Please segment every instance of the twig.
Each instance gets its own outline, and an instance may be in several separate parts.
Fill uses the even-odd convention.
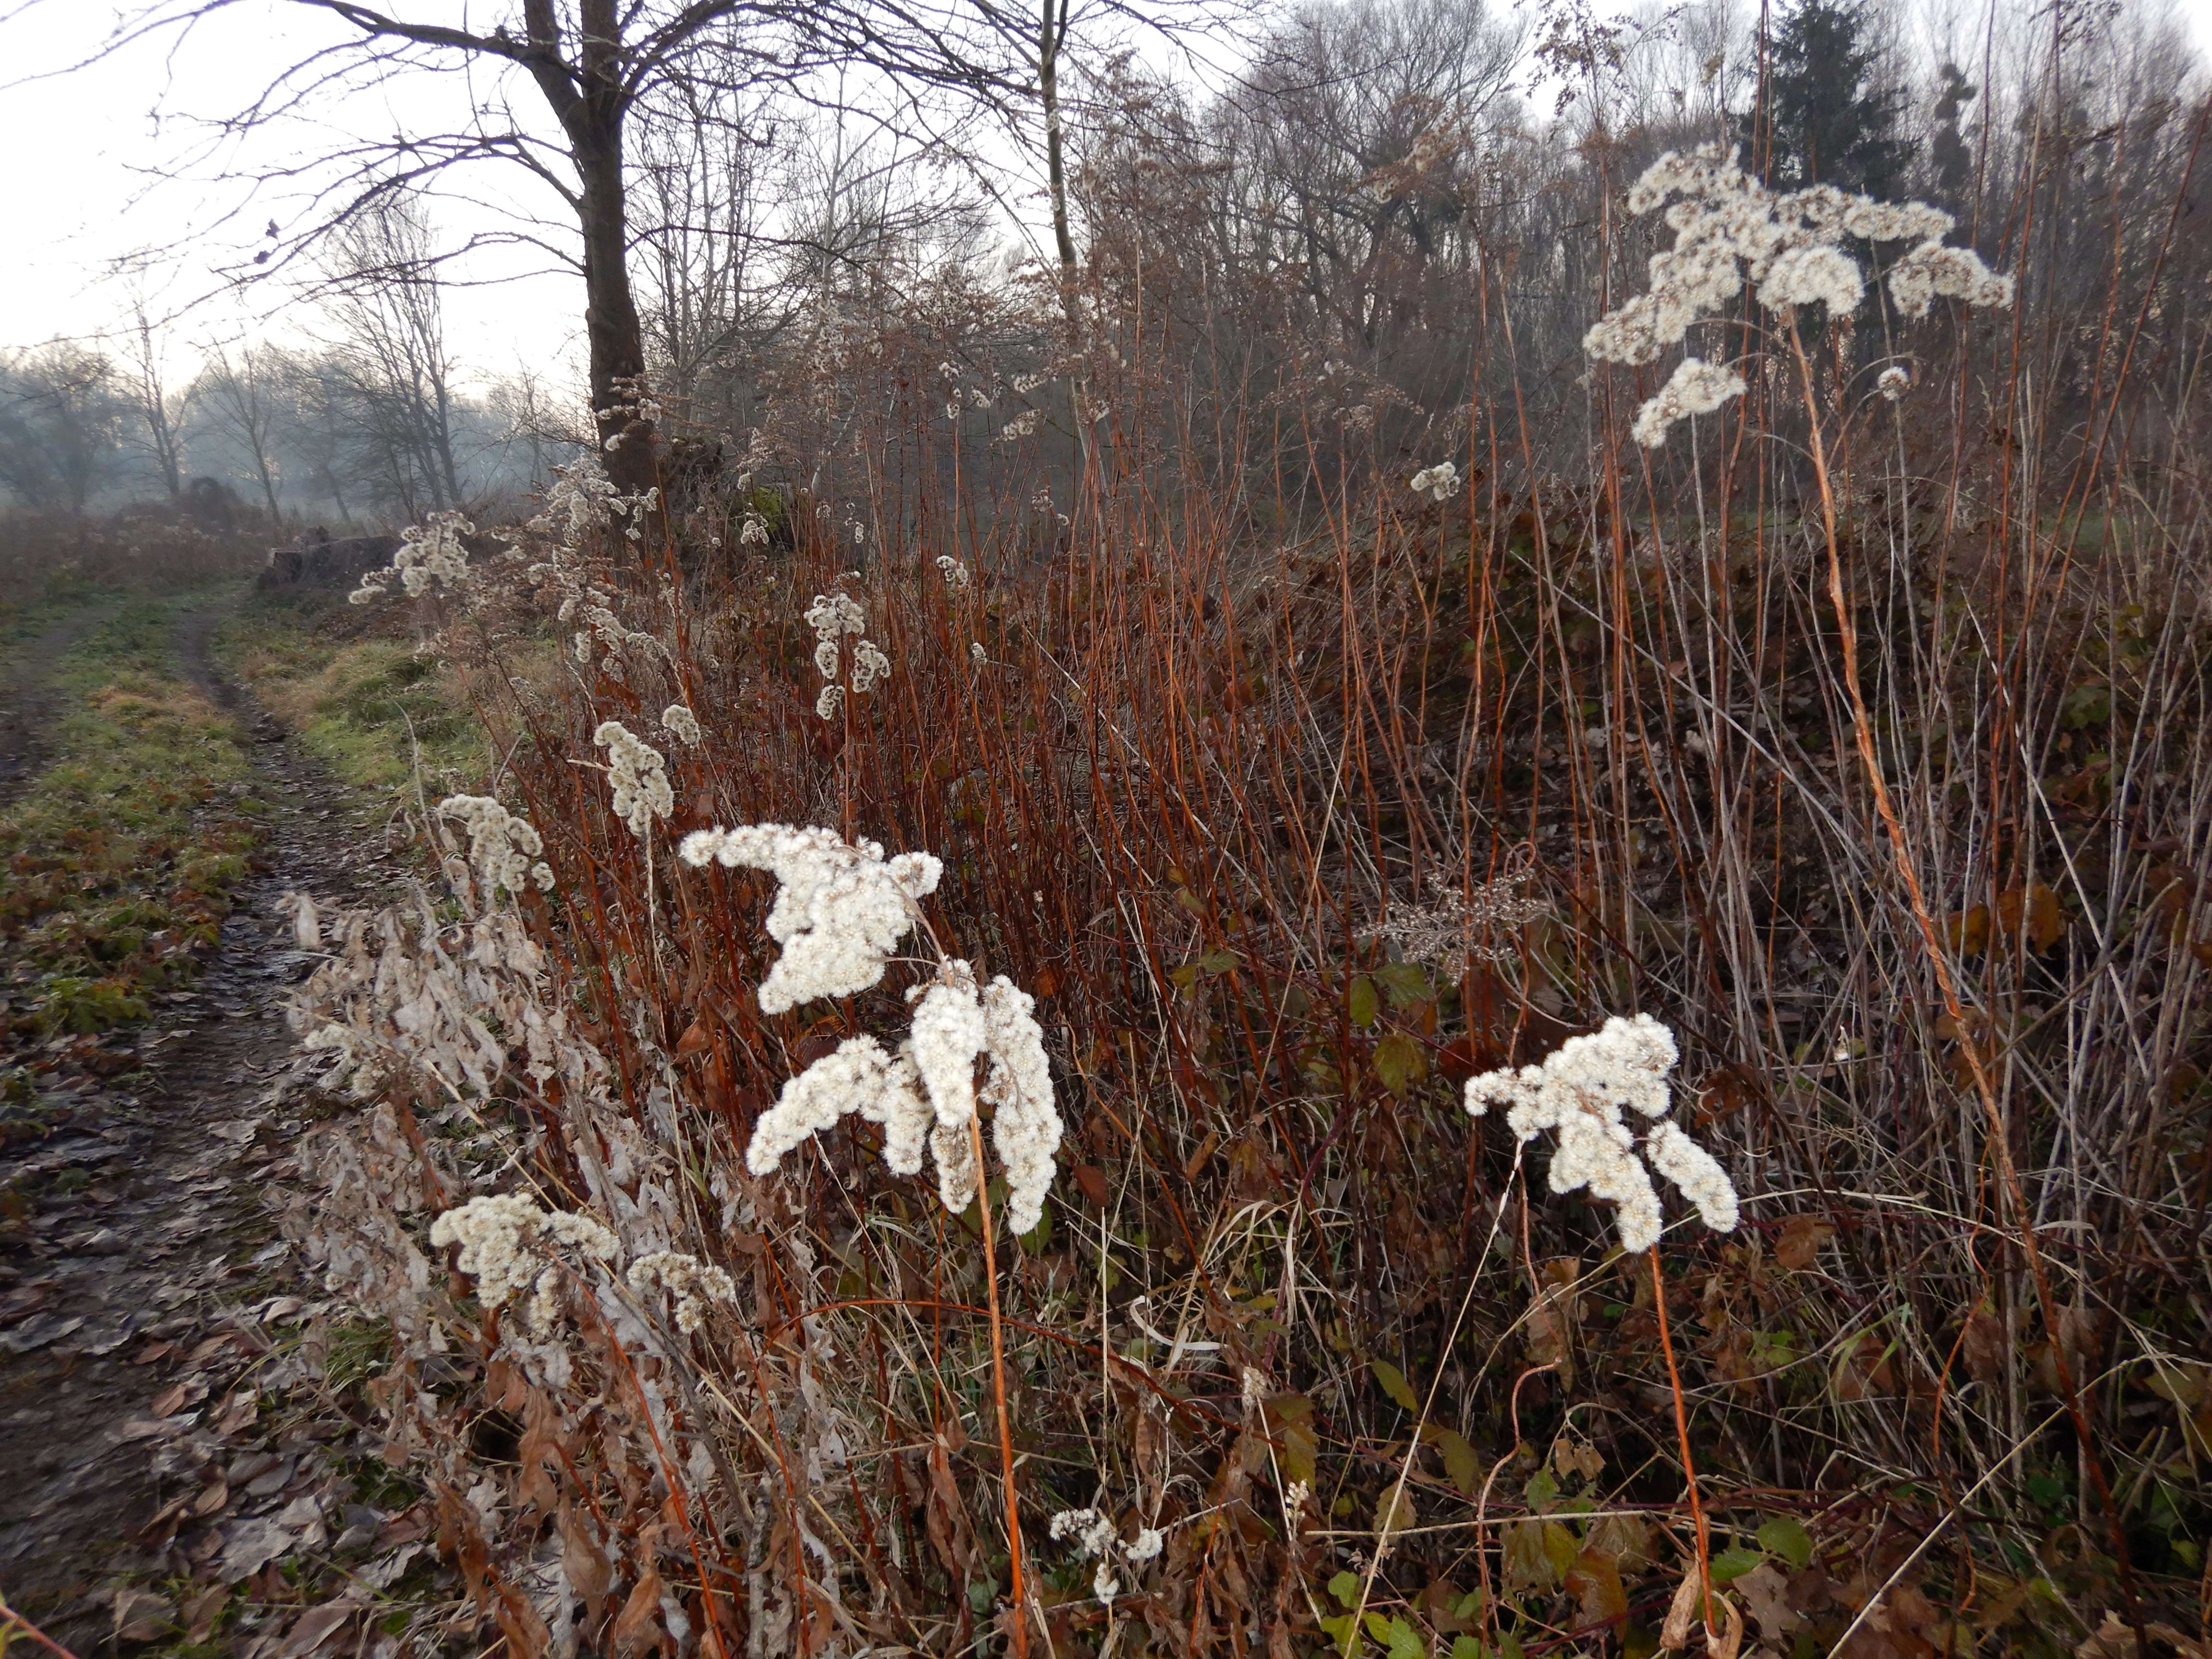
[[[45,1633],[40,1627],[10,1606],[0,1593],[0,1630],[19,1632],[31,1638],[60,1659],[78,1659],[71,1650]]]

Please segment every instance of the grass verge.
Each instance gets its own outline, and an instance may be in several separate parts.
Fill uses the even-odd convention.
[[[59,702],[50,738],[53,758],[0,813],[0,859],[8,874],[0,902],[0,1043],[16,1050],[60,1035],[94,1033],[146,1015],[149,996],[189,979],[211,950],[264,819],[244,736],[234,721],[176,672],[169,639],[178,614],[192,599],[127,598],[88,622],[50,673]],[[2,648],[22,649],[20,629]]]
[[[343,782],[374,794],[411,793],[414,771],[419,763],[426,788],[436,793],[471,786],[483,776],[490,754],[484,731],[448,666],[401,638],[338,636],[336,619],[257,595],[218,631],[216,647],[223,666]]]

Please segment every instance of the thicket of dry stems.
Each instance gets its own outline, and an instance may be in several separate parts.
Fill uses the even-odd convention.
[[[689,488],[637,540],[600,532],[582,568],[611,617],[588,665],[507,678],[544,640],[550,611],[518,555],[425,615],[505,738],[492,793],[542,831],[554,890],[319,926],[452,989],[431,1028],[377,1027],[403,1048],[511,1057],[435,1074],[396,1066],[314,1153],[328,1188],[298,1229],[392,1333],[391,1455],[432,1492],[471,1599],[451,1617],[524,1652],[1261,1654],[1644,1650],[1705,1613],[1692,1509],[1708,1527],[1715,1650],[1893,1655],[2130,1650],[2205,1638],[2212,1363],[2206,1336],[2210,616],[2194,408],[2165,410],[2159,449],[2130,447],[2125,378],[2142,319],[2113,316],[2091,439],[2048,444],[2005,317],[1911,325],[1920,382],[1900,403],[1871,396],[1863,347],[1808,316],[1733,331],[1750,392],[1653,455],[1623,443],[1639,386],[1598,381],[1592,479],[1564,483],[1522,463],[1512,408],[1477,404],[1457,450],[1473,487],[1435,501],[1392,459],[1330,464],[1286,493],[1275,533],[1177,450],[1179,370],[1129,336],[1089,371],[1102,436],[1071,487],[1049,426],[982,485],[937,465],[935,342],[917,333],[824,367],[879,411],[810,488],[726,477]],[[900,988],[763,1018],[768,882],[675,860],[683,831],[760,820],[824,826],[945,860],[927,915],[944,948],[1037,994],[1069,1137],[1045,1225],[1017,1244],[882,1168],[874,1129],[853,1117],[757,1182],[741,1158],[750,1126],[788,1079],[846,1036],[903,1023]],[[1620,1256],[1606,1213],[1543,1190],[1541,1157],[1462,1112],[1459,1082],[1632,1010],[1669,1023],[1684,1048],[1682,1111],[1735,1175],[1747,1219],[1725,1239],[1676,1222],[1651,1260]],[[735,1279],[696,1329],[580,1258],[555,1334],[533,1336],[427,1250],[429,1220],[472,1192],[520,1186],[611,1226],[624,1254],[685,1250]],[[890,677],[820,719],[808,602],[841,589],[860,604]],[[592,733],[611,719],[664,750],[676,808],[642,840],[613,816]],[[1091,1506],[1160,1554],[1118,1563],[1112,1601],[1049,1518]],[[1006,1493],[1018,1492],[1025,1605],[1014,1605]],[[705,728],[696,747],[658,727],[678,702]]]

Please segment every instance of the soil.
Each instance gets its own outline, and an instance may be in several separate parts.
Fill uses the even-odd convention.
[[[240,1641],[263,1619],[245,1610],[284,1559],[364,1522],[331,1472],[343,1421],[322,1425],[289,1403],[320,1374],[295,1340],[317,1287],[298,1282],[275,1216],[313,1097],[281,1007],[287,988],[307,970],[282,902],[289,890],[311,890],[319,901],[363,896],[398,870],[336,785],[218,677],[208,647],[221,610],[207,607],[180,618],[173,636],[179,668],[223,704],[252,734],[262,799],[275,804],[267,836],[206,971],[189,989],[164,994],[155,1021],[44,1055],[38,1098],[0,1118],[0,1588],[15,1607],[78,1653],[201,1633],[225,1614]],[[35,696],[10,705],[52,711]],[[33,663],[57,654],[44,641]]]

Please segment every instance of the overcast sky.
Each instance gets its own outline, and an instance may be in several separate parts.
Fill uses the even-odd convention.
[[[97,335],[129,313],[134,286],[144,288],[159,308],[196,303],[178,325],[190,343],[312,329],[313,316],[291,301],[297,285],[282,280],[239,288],[223,272],[250,259],[271,218],[289,229],[313,212],[296,185],[253,191],[243,182],[221,183],[224,166],[264,166],[348,137],[453,131],[486,86],[459,77],[409,76],[261,136],[244,154],[222,149],[206,120],[243,108],[285,69],[351,33],[335,19],[289,4],[238,4],[186,37],[139,43],[75,72],[33,80],[25,76],[82,61],[98,52],[116,16],[111,6],[59,0],[12,9],[1,1],[0,138],[11,165],[0,171],[0,223],[12,228],[0,265],[0,346],[27,344],[60,334]],[[495,376],[525,364],[543,373],[580,349],[581,280],[537,252],[515,249],[476,255],[466,274],[483,285],[456,288],[446,299],[450,337],[474,376]],[[550,191],[513,166],[483,162],[450,174],[437,212],[442,231],[567,211]],[[161,251],[142,277],[119,276],[117,263],[148,247]],[[534,115],[535,92],[522,85],[516,107]],[[416,7],[421,14],[457,15],[454,5]],[[195,176],[164,179],[182,167]]]
[[[215,184],[222,162],[204,122],[242,108],[284,69],[349,33],[334,17],[283,3],[234,3],[183,40],[170,36],[125,48],[71,74],[46,74],[97,54],[118,14],[112,6],[81,0],[0,0],[0,142],[10,164],[0,172],[0,223],[10,228],[0,268],[0,348],[110,330],[131,310],[131,283],[115,274],[116,262],[146,247],[164,250],[139,282],[159,309],[200,301],[177,329],[180,368],[197,343],[253,334],[298,335],[313,323],[280,280],[224,294],[223,268],[250,258],[267,222],[297,226],[312,210],[295,187],[251,196],[242,185]],[[574,371],[580,354],[580,280],[534,252],[514,249],[477,255],[467,271],[480,285],[456,288],[447,298],[449,339],[470,378],[483,380],[526,367],[557,376]],[[239,161],[262,166],[353,137],[451,131],[495,86],[460,76],[408,76],[261,137]],[[513,166],[483,162],[450,175],[438,213],[443,232],[566,213],[557,198]],[[2178,0],[2201,50],[2212,49],[2212,0]],[[409,9],[418,16],[457,18],[485,7],[423,4]],[[534,116],[537,94],[518,86],[515,107]],[[194,178],[163,179],[189,165]]]

